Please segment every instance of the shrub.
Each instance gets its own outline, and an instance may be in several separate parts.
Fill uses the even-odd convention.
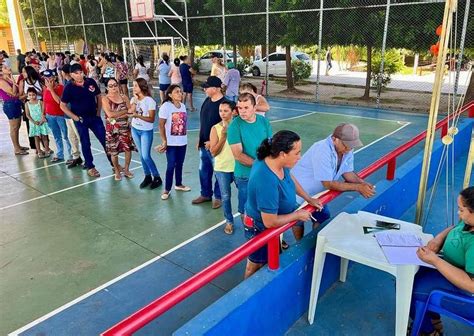
[[[380,70],[381,58],[381,52],[375,51],[372,56],[371,82],[371,87],[377,88],[377,83],[380,75],[381,81],[381,87],[384,88],[390,83],[391,77],[392,74],[400,72],[404,66],[403,57],[397,49],[388,49],[385,53],[384,68],[382,74],[379,74]]]
[[[298,60],[295,60],[291,63],[293,74],[295,81],[299,81],[300,80],[309,78],[311,74],[312,68],[311,64],[309,63]]]
[[[242,76],[246,73],[246,70],[251,64],[250,60],[248,58],[244,58],[243,61],[238,61],[235,67],[240,73],[241,77]]]

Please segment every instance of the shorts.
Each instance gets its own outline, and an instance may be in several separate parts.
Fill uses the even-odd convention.
[[[162,91],[164,92],[169,88],[170,84],[159,84],[159,88],[161,92]]]
[[[119,84],[122,85],[128,85],[128,79],[121,79],[123,80],[119,80]]]
[[[182,84],[183,88],[183,92],[188,93],[192,93],[193,91],[193,87],[192,83],[184,83]]]
[[[3,110],[9,120],[20,118],[22,114],[22,102],[18,99],[15,99],[4,102],[3,103]]]

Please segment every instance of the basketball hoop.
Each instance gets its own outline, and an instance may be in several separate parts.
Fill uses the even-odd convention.
[[[155,18],[154,11],[154,0],[130,0],[131,17],[132,21],[136,22],[153,20]]]

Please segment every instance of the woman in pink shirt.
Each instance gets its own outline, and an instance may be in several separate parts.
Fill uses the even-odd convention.
[[[180,85],[181,87],[182,80],[179,68],[180,63],[180,59],[179,58],[175,58],[172,65],[171,64],[171,68],[169,72],[169,75],[171,79],[171,85],[175,85],[173,84]]]

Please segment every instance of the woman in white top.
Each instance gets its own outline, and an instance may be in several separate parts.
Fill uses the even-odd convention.
[[[156,105],[155,100],[151,97],[148,85],[145,79],[141,78],[137,78],[133,83],[133,87],[132,91],[134,95],[130,102],[131,106],[132,128],[132,136],[140,155],[143,169],[145,174],[145,178],[140,185],[140,188],[146,188],[149,184],[151,189],[154,189],[158,187],[163,183],[155,163],[151,157],[151,149],[153,141],[153,129],[155,117]]]
[[[171,80],[171,84],[174,84],[181,85],[182,81],[182,80],[179,68],[180,64],[181,63],[179,58],[175,58],[171,67],[168,75],[169,75]]]
[[[94,79],[97,83],[99,86],[99,80],[97,70],[97,66],[98,62],[95,59],[93,55],[88,55],[88,60],[86,64],[87,73],[87,77],[90,78]]]
[[[183,94],[179,85],[174,84],[169,86],[165,93],[164,101],[159,110],[159,127],[162,144],[154,148],[161,153],[166,152],[167,161],[167,165],[165,185],[165,189],[161,196],[163,200],[169,199],[174,174],[176,181],[175,190],[182,191],[190,191],[191,188],[182,184],[182,171],[187,145],[187,113],[185,105],[182,102]]]
[[[141,55],[139,55],[136,60],[137,62],[133,72],[134,78],[138,79],[139,78],[145,79],[148,82],[150,79],[148,73],[149,68],[145,66],[143,56]]]
[[[222,80],[220,81],[224,81],[225,75],[227,71],[226,67],[223,62],[223,60],[217,57],[213,57],[213,60],[212,58],[213,64],[211,70],[211,76],[216,76]]]
[[[104,66],[101,69],[102,77],[102,81],[104,85],[107,85],[107,83],[110,78],[114,78],[115,74],[115,67],[110,56],[106,54],[105,57],[105,62]]]

